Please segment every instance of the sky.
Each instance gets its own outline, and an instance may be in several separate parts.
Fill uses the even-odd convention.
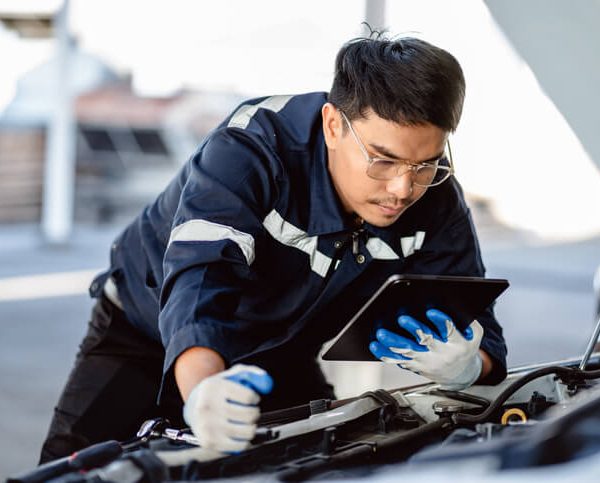
[[[446,1],[442,0],[387,0],[386,25],[391,32],[421,37],[450,51],[463,66],[467,82],[467,96],[461,125],[452,140],[458,178],[469,193],[489,200],[496,216],[505,223],[550,241],[583,238],[600,233],[600,219],[587,215],[581,207],[600,206],[600,174],[566,121],[543,91],[533,73],[513,49],[481,0]],[[247,96],[295,93],[328,89],[331,82],[335,54],[344,41],[361,33],[365,9],[364,0],[305,0],[301,2],[266,0],[233,0],[205,1],[183,0],[70,0],[70,27],[82,49],[106,61],[121,73],[131,73],[135,89],[143,95],[168,95],[183,87],[223,91],[231,90]],[[51,41],[24,41],[0,30],[0,54],[3,59],[3,74],[0,78],[0,107],[12,97],[18,77],[49,56],[54,49]],[[40,2],[0,0],[0,10],[16,5],[19,9],[32,2],[49,8],[61,2],[50,0]],[[578,173],[576,184],[565,181],[564,160]]]
[[[217,2],[182,0],[158,0],[147,2],[135,0],[70,0],[70,27],[81,48],[101,58],[123,73],[132,73],[135,86],[139,93],[150,95],[167,95],[184,86],[220,90],[233,90],[249,95],[282,92],[297,92],[328,89],[331,81],[335,53],[345,40],[360,34],[364,11],[364,0],[283,2],[271,0],[242,1],[238,0],[221,0]],[[15,78],[52,53],[52,44],[48,41],[22,41],[5,32],[0,37],[0,52],[8,53],[17,49],[24,55],[13,56],[0,86],[0,100],[6,100],[7,92],[13,92]],[[45,6],[60,3],[52,0],[40,3]],[[16,3],[0,0],[0,11],[2,6]]]
[[[203,1],[176,0],[148,2],[109,0],[100,2],[81,2],[73,4],[73,29],[81,33],[82,45],[111,60],[124,69],[136,71],[134,82],[141,91],[158,94],[176,89],[182,84],[197,85],[221,90],[230,89],[253,95],[277,92],[296,92],[328,89],[332,72],[332,60],[340,45],[347,39],[360,33],[364,12],[363,0],[286,2],[270,0],[241,1],[237,0]],[[103,24],[97,21],[108,8],[117,13]],[[111,42],[107,42],[107,29],[110,29]],[[119,42],[119,49],[114,48],[113,42]]]

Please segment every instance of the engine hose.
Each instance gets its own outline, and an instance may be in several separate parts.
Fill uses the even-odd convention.
[[[588,371],[582,371],[576,368],[557,366],[548,366],[528,373],[511,384],[503,391],[499,395],[485,411],[475,415],[461,413],[457,413],[452,416],[452,420],[456,425],[467,424],[476,424],[485,422],[519,389],[531,381],[549,374],[556,374],[563,380],[568,382],[589,379],[595,379],[600,378],[600,370]]]
[[[480,406],[485,409],[490,406],[491,402],[487,399],[482,397],[459,391],[441,389],[437,389],[430,392],[430,394],[435,395],[446,397],[460,401],[469,403],[474,404]]]

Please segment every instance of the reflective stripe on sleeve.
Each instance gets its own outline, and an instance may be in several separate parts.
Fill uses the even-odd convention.
[[[262,108],[277,112],[281,110],[293,96],[287,95],[278,95],[267,98],[255,105],[243,105],[235,112],[228,123],[228,127],[235,127],[245,129],[256,112]]]
[[[254,238],[250,235],[244,232],[237,230],[232,227],[216,223],[201,219],[194,219],[177,226],[172,230],[169,241],[169,245],[174,242],[196,242],[211,241],[230,240],[237,244],[244,255],[249,266],[253,262],[255,257]]]
[[[317,250],[318,240],[318,236],[309,236],[303,231],[285,220],[274,210],[267,215],[263,222],[264,227],[274,239],[283,244],[297,249],[303,251],[309,255],[311,269],[324,278],[333,259]]]

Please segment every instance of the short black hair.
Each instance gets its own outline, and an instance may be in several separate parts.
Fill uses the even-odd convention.
[[[353,39],[343,45],[336,57],[334,81],[328,97],[329,102],[345,113],[351,120],[365,116],[370,108],[381,118],[406,125],[430,123],[446,131],[455,132],[461,116],[465,92],[465,80],[460,64],[450,53],[425,41],[410,37],[388,38],[376,31],[371,36]]]

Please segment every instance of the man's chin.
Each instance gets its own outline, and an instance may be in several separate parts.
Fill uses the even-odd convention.
[[[392,218],[387,217],[385,218],[380,218],[369,220],[370,219],[365,219],[368,223],[372,225],[377,227],[384,228],[390,226],[396,222],[399,219],[400,215],[397,216]]]
[[[398,212],[394,213],[376,213],[375,210],[371,210],[362,217],[366,222],[374,226],[382,228],[388,227],[396,222],[404,212],[407,208],[404,208]],[[379,208],[375,206],[376,210]]]

